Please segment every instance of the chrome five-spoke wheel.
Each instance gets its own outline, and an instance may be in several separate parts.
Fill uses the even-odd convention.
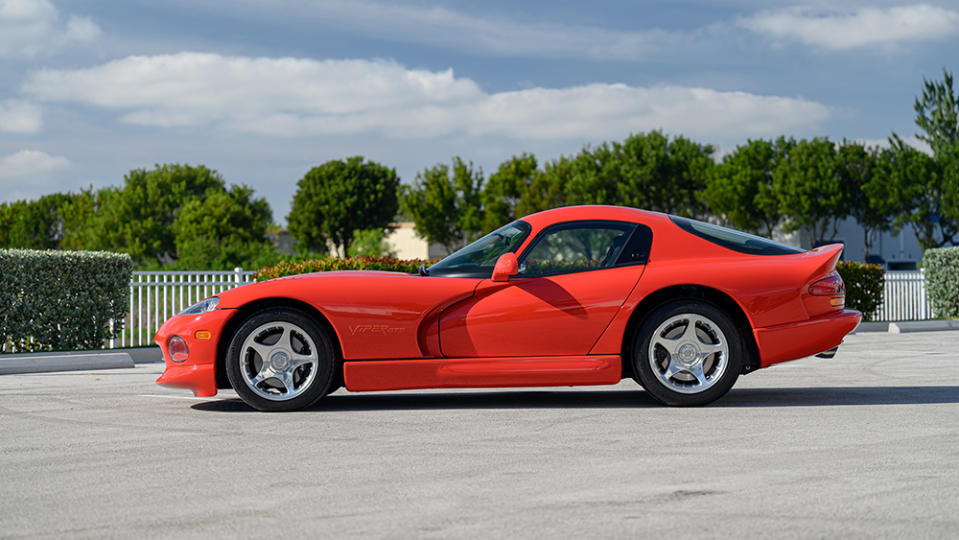
[[[647,355],[652,369],[666,386],[678,393],[695,393],[705,390],[720,380],[728,364],[729,346],[725,335],[715,322],[701,315],[689,313],[671,316],[654,330]]]
[[[243,380],[257,395],[270,400],[286,400],[294,398],[310,386],[316,374],[319,359],[316,350],[316,345],[305,330],[294,324],[286,322],[271,322],[261,325],[252,331],[241,346],[241,373]]]
[[[257,409],[267,411],[286,411],[308,407],[325,395],[333,386],[335,361],[333,345],[324,327],[304,312],[290,308],[270,308],[255,313],[244,320],[234,333],[226,359],[226,371],[232,387],[245,402]]]
[[[728,392],[738,377],[743,361],[743,345],[740,330],[726,313],[712,303],[696,300],[677,300],[662,305],[647,316],[636,333],[632,357],[634,376],[653,398],[665,404],[680,406],[701,405],[712,402]]]

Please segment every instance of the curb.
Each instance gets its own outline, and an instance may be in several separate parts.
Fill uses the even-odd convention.
[[[923,332],[953,330],[959,330],[959,320],[930,320],[926,321],[909,321],[890,323],[888,333],[900,333]]]
[[[953,319],[937,319],[935,320],[911,321],[881,322],[863,322],[854,330],[853,334],[864,333],[892,333],[894,334],[905,333],[943,331],[954,331],[959,330],[959,320]]]
[[[890,324],[889,322],[861,322],[859,325],[852,333],[863,333],[884,332],[888,332]]]
[[[53,353],[36,353],[19,355],[15,354],[0,358],[0,375],[68,371],[127,368],[134,368],[134,361],[128,352],[105,352]]]

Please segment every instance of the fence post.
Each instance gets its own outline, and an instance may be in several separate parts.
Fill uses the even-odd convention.
[[[241,281],[243,270],[243,268],[239,267],[235,267],[234,270],[234,278],[235,286],[239,286],[241,285]]]

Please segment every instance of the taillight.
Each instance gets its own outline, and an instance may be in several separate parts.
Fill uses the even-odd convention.
[[[168,349],[171,359],[175,362],[181,362],[186,361],[189,357],[189,349],[185,340],[179,336],[172,336],[168,343]]]
[[[844,296],[844,284],[838,273],[834,272],[825,278],[817,281],[809,286],[809,293],[814,296]]]

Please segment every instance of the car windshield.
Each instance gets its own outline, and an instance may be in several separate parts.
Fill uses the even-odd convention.
[[[463,277],[490,277],[497,260],[502,254],[515,251],[520,246],[531,230],[531,226],[524,221],[518,220],[494,231],[448,256],[428,269],[428,275],[432,276]]]
[[[773,241],[769,239],[707,223],[675,216],[670,216],[671,220],[682,229],[692,234],[729,249],[743,253],[761,255],[782,255],[803,253],[803,250]]]

